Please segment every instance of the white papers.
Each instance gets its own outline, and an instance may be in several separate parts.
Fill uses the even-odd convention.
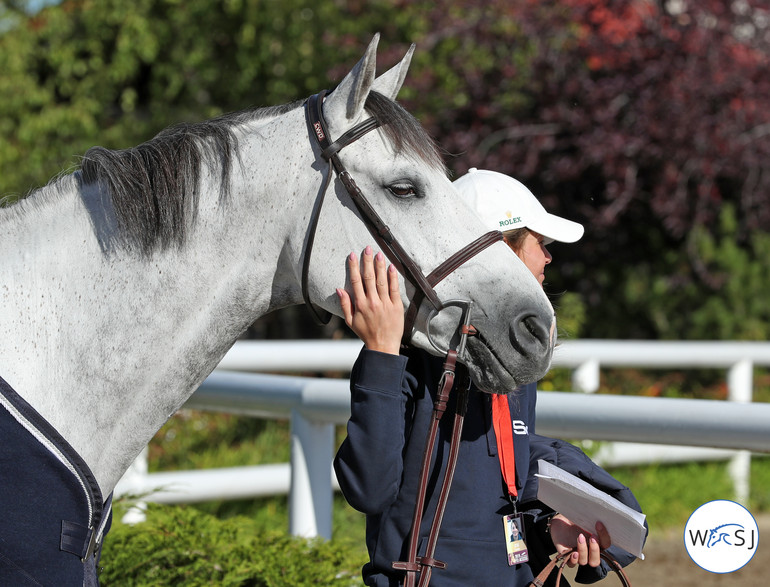
[[[641,559],[645,558],[642,551],[646,531],[644,525],[645,515],[634,510],[612,497],[575,476],[544,460],[538,460],[538,479],[539,477],[538,499],[588,532],[595,533],[595,526],[598,521],[602,522],[609,532],[613,543]]]

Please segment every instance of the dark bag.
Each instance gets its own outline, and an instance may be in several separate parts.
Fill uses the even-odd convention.
[[[559,587],[564,567],[567,561],[574,550],[569,550],[553,558],[530,584],[530,587],[543,587],[554,569],[557,569],[555,587]],[[621,582],[624,587],[631,587],[631,584],[624,572],[620,564],[606,551],[602,551],[601,556],[604,561],[608,563],[610,567],[618,576]]]

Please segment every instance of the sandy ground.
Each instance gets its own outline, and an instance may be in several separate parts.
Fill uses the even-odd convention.
[[[756,553],[746,566],[732,573],[726,574],[717,574],[706,571],[694,563],[686,551],[681,532],[672,532],[650,536],[644,549],[645,559],[635,561],[625,571],[633,587],[762,587],[770,585],[770,542],[770,515],[757,518],[759,529],[759,538]],[[612,576],[597,584],[603,587],[613,587],[621,584],[616,577]],[[580,584],[570,581],[573,587]]]

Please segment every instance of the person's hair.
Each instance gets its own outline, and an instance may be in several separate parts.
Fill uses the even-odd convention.
[[[503,235],[511,248],[516,252],[520,251],[527,236],[530,232],[528,228],[524,227],[504,232]]]

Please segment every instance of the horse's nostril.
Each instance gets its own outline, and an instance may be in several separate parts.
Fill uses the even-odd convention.
[[[550,341],[549,329],[542,319],[532,314],[523,314],[516,318],[513,323],[510,330],[510,337],[512,345],[523,355],[526,356],[541,354],[544,348],[548,348]]]

